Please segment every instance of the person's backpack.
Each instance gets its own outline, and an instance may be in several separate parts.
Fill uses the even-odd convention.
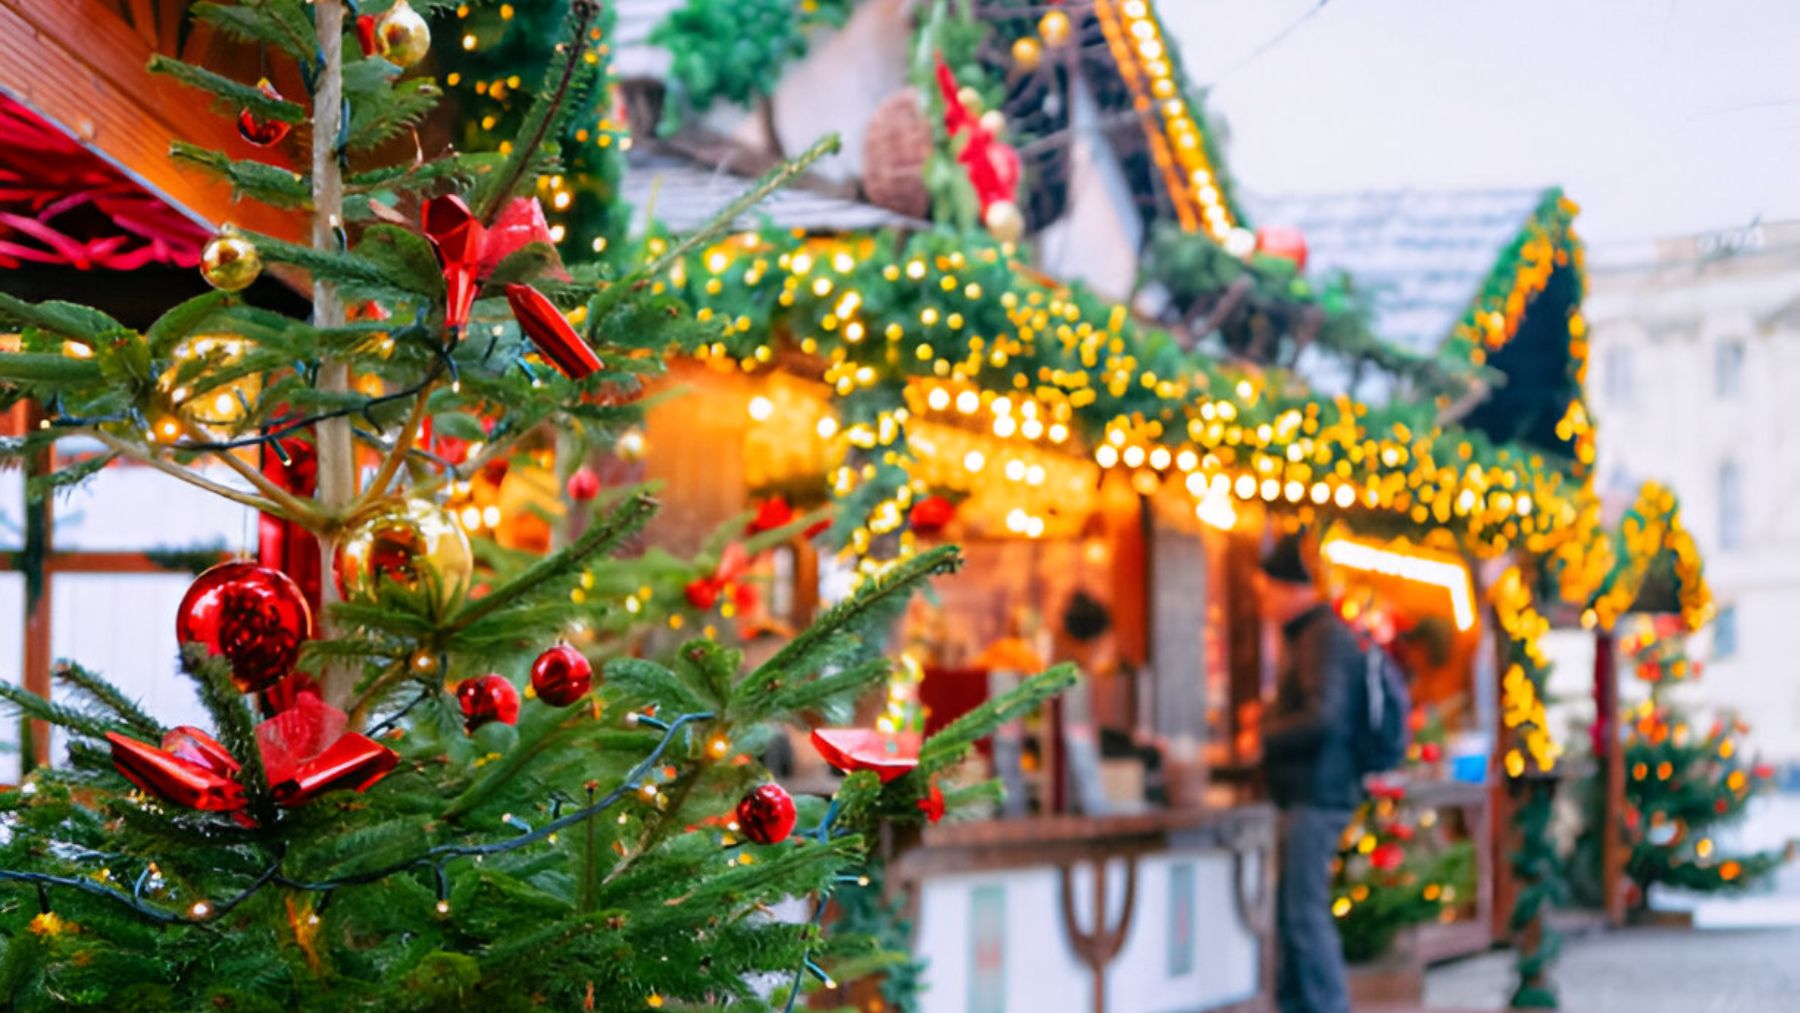
[[[1371,643],[1366,646],[1364,670],[1351,697],[1353,702],[1350,744],[1353,758],[1360,774],[1379,773],[1395,769],[1404,760],[1409,740],[1410,695],[1404,675],[1389,653],[1378,644]]]

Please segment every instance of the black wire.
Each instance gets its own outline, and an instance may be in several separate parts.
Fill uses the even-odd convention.
[[[41,904],[48,910],[48,886],[67,887],[95,896],[114,900],[148,920],[164,924],[203,922],[233,909],[270,884],[327,895],[343,886],[368,884],[421,865],[433,865],[441,899],[447,896],[446,863],[456,858],[494,855],[516,850],[598,815],[636,789],[686,725],[713,718],[711,711],[683,714],[669,725],[653,750],[627,773],[623,784],[588,806],[551,821],[533,831],[506,840],[481,844],[443,844],[428,849],[423,854],[380,868],[329,880],[305,881],[292,879],[280,873],[284,855],[278,850],[273,862],[240,892],[220,902],[196,900],[207,905],[207,913],[200,917],[173,911],[142,901],[141,892],[149,876],[148,867],[138,878],[131,895],[87,877],[70,877],[0,868],[0,881],[33,883],[38,887]]]

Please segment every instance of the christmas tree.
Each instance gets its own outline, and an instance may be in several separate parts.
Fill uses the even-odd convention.
[[[853,701],[888,678],[878,634],[910,590],[957,565],[954,549],[936,549],[866,574],[855,592],[754,667],[709,623],[741,597],[747,557],[813,523],[809,516],[746,539],[728,530],[691,561],[638,544],[657,504],[644,489],[600,490],[579,461],[633,438],[642,379],[669,352],[710,336],[666,290],[665,270],[830,145],[773,174],[697,234],[616,266],[561,264],[532,190],[561,169],[557,140],[603,78],[596,3],[573,0],[550,67],[510,141],[487,152],[425,154],[398,141],[431,114],[439,89],[414,70],[430,53],[428,21],[404,4],[246,0],[194,5],[194,16],[262,48],[307,94],[294,97],[161,58],[151,67],[218,98],[267,160],[178,147],[176,157],[229,180],[244,196],[310,215],[310,243],[224,232],[208,245],[203,268],[217,290],[177,306],[140,333],[87,306],[0,298],[0,321],[21,330],[21,351],[0,356],[0,406],[28,398],[43,407],[44,426],[4,449],[25,458],[65,440],[74,463],[33,481],[40,497],[123,459],[260,510],[302,562],[317,541],[317,569],[225,562],[196,579],[177,616],[182,670],[211,713],[212,728],[172,727],[78,663],[58,667],[68,693],[58,703],[0,684],[12,707],[68,731],[68,761],[0,795],[0,985],[13,1009],[298,1010],[793,1008],[806,982],[866,964],[880,943],[820,928],[834,888],[862,881],[872,833],[883,820],[925,820],[991,789],[941,792],[932,778],[989,729],[1034,707],[1073,677],[1054,669],[925,740],[860,728],[814,730],[815,745],[846,777],[832,798],[792,798],[752,759],[784,723],[847,722]],[[577,509],[542,554],[470,539],[446,505],[499,465],[523,466],[549,440]],[[266,265],[312,293],[311,318],[290,320],[239,296]],[[231,468],[239,484],[218,483],[206,466]]]

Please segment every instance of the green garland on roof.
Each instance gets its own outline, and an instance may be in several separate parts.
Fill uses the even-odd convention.
[[[1434,404],[1398,403],[1374,411],[1347,399],[1320,398],[1283,371],[1230,366],[1183,350],[1167,332],[1141,324],[1128,310],[1077,285],[1055,286],[1009,258],[985,236],[933,230],[903,239],[883,234],[821,241],[774,230],[741,235],[687,257],[671,277],[675,293],[721,330],[709,353],[754,365],[771,361],[783,340],[825,360],[824,377],[859,422],[871,423],[900,403],[900,391],[915,377],[963,382],[980,391],[1028,393],[1063,414],[1073,437],[1066,451],[1105,453],[1106,442],[1208,454],[1221,471],[1275,480],[1285,494],[1291,483],[1353,485],[1359,500],[1374,494],[1385,513],[1419,529],[1457,524],[1475,550],[1487,553],[1515,544],[1547,547],[1575,519],[1581,488],[1537,455],[1493,443],[1479,433],[1437,429]],[[881,484],[890,493],[903,482],[904,435],[888,434],[870,448],[870,463],[894,470]],[[1510,509],[1527,495],[1531,505]]]

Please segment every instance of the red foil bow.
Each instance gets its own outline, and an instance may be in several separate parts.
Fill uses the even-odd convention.
[[[344,732],[347,716],[310,693],[300,693],[292,706],[257,726],[258,751],[274,798],[282,806],[301,805],[323,793],[338,790],[364,791],[392,770],[399,760],[395,753],[363,735]],[[242,766],[215,740],[199,729],[183,726],[168,732],[159,748],[116,733],[107,733],[116,769],[139,788],[169,802],[204,811],[237,812],[247,805],[243,789],[236,778]]]
[[[697,579],[687,585],[684,592],[689,604],[698,609],[709,610],[716,604],[721,593],[729,593],[735,606],[742,610],[748,610],[756,605],[757,597],[755,587],[740,580],[748,571],[751,559],[742,542],[731,542],[722,552],[720,561],[711,576]]]
[[[506,297],[521,328],[539,350],[567,377],[578,380],[600,370],[603,366],[594,351],[577,333],[551,301],[531,286],[522,284],[506,284],[505,289]]]
[[[888,783],[917,767],[923,738],[916,732],[889,734],[867,728],[844,728],[840,729],[814,729],[810,738],[818,753],[830,765],[847,773],[863,770],[874,771],[882,783]]]
[[[436,254],[446,281],[446,325],[457,330],[467,325],[473,301],[481,285],[505,258],[533,242],[554,245],[537,198],[514,198],[504,206],[491,227],[482,224],[459,195],[443,195],[425,202],[421,225]],[[557,264],[550,273],[566,280],[567,274]]]

